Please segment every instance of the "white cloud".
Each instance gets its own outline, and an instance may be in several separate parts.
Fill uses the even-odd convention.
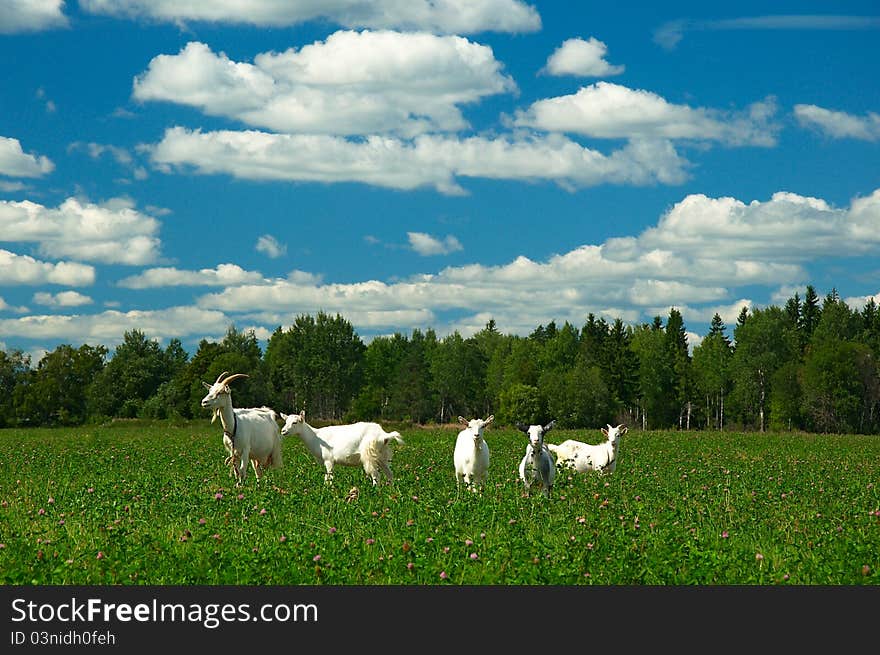
[[[15,33],[37,31],[67,26],[68,22],[63,13],[64,0],[4,0],[0,5],[0,34],[11,34]]]
[[[180,286],[222,286],[226,287],[239,285],[259,283],[264,279],[259,272],[246,271],[235,264],[219,264],[215,269],[202,269],[198,271],[183,270],[172,267],[162,267],[149,269],[140,274],[127,277],[118,282],[118,286],[127,288],[138,289],[156,288]]]
[[[0,312],[6,312],[25,313],[29,311],[29,307],[23,306],[17,307],[9,305],[4,298],[0,297]],[[0,350],[6,350],[5,346],[0,341]]]
[[[540,100],[534,103],[526,110],[517,112],[514,124],[548,131],[573,133],[600,138],[681,139],[715,141],[734,146],[743,145],[770,146],[775,145],[778,126],[770,121],[776,110],[775,100],[771,98],[752,104],[745,112],[731,112],[673,104],[653,92],[638,90],[607,82],[600,82],[581,88],[576,94]]]
[[[287,249],[286,244],[282,244],[273,236],[267,234],[259,237],[255,249],[259,252],[261,252],[274,259],[286,255]]]
[[[645,231],[638,240],[646,247],[673,250],[696,257],[709,252],[713,257],[766,263],[759,266],[782,266],[828,256],[840,257],[866,255],[880,252],[880,188],[868,196],[854,199],[849,208],[834,208],[824,200],[778,191],[766,202],[753,201],[747,204],[733,198],[711,198],[698,194],[689,195],[667,212],[656,226]]]
[[[75,291],[65,291],[54,294],[45,292],[39,292],[33,295],[33,302],[44,306],[53,307],[74,307],[92,304],[94,301],[88,296],[79,293]]]
[[[591,36],[588,41],[578,38],[569,39],[563,42],[548,59],[545,68],[548,73],[555,76],[569,75],[589,77],[600,77],[617,75],[624,72],[625,67],[621,65],[611,65],[605,59],[607,52],[607,45]]]
[[[89,315],[34,315],[11,319],[0,319],[0,335],[33,339],[61,339],[69,343],[102,344],[110,347],[121,342],[125,332],[136,329],[142,331],[149,338],[165,339],[169,338],[200,337],[223,335],[231,322],[229,318],[220,312],[191,307],[173,307],[159,310],[122,312],[111,310]]]
[[[442,239],[437,238],[428,234],[419,232],[408,232],[407,234],[409,243],[412,250],[423,256],[443,255],[462,250],[463,246],[455,236],[449,235]]]
[[[687,161],[681,159],[668,141],[637,141],[607,155],[584,147],[558,134],[493,139],[477,137],[462,139],[422,135],[410,142],[387,137],[372,136],[357,142],[331,136],[271,134],[253,131],[226,131],[204,132],[175,127],[167,129],[161,142],[152,147],[152,161],[162,170],[191,167],[200,174],[228,174],[241,179],[286,181],[353,182],[406,190],[430,186],[447,195],[464,193],[455,178],[459,176],[530,181],[544,180],[575,188],[607,183],[643,185],[657,183],[676,184],[686,180]]]
[[[816,129],[833,138],[851,138],[868,141],[875,141],[880,140],[880,115],[873,112],[868,112],[865,117],[854,116],[845,112],[829,110],[813,105],[799,104],[794,106],[794,113],[801,126]]]
[[[361,310],[351,307],[348,311],[340,312],[348,321],[362,329],[403,328],[416,328],[423,329],[427,326],[434,324],[436,316],[432,311],[425,309]],[[245,320],[259,321],[263,324],[272,326],[289,325],[294,315],[288,312],[263,312],[255,314],[248,314],[244,316]],[[315,313],[320,310],[333,312],[337,310],[328,310],[322,307],[317,307],[309,310],[303,309],[302,313]]]
[[[160,226],[156,219],[135,210],[128,199],[115,199],[99,205],[70,198],[54,209],[29,201],[0,201],[0,221],[3,225],[0,241],[15,242],[37,242],[41,256],[56,258],[68,257],[84,261],[138,265],[154,262],[158,258],[160,242],[156,235]]]
[[[181,2],[177,0],[79,0],[80,7],[89,12],[119,16],[140,17],[177,23],[192,21],[242,23],[260,26],[287,26],[314,20],[325,20],[349,27],[394,28],[452,33],[471,33],[485,31],[512,32],[529,32],[539,30],[542,22],[536,9],[520,0],[371,0],[299,0],[295,2],[280,2],[276,0],[213,0],[209,2]]]
[[[52,161],[48,157],[24,153],[20,143],[17,139],[0,136],[0,175],[11,177],[37,178],[47,174],[53,171],[55,167]]]
[[[266,280],[258,285],[244,285],[200,296],[198,306],[234,314],[288,316],[321,310],[350,316],[376,312],[408,312],[414,307],[432,314],[439,329],[479,330],[492,317],[507,330],[522,333],[550,320],[568,320],[578,325],[589,312],[634,323],[667,314],[672,305],[688,320],[708,323],[717,312],[731,329],[743,306],[753,307],[753,300],[735,295],[740,288],[759,286],[802,285],[808,277],[804,265],[828,255],[816,230],[823,224],[843,242],[829,253],[837,258],[880,254],[880,189],[870,196],[853,200],[848,208],[836,209],[823,200],[779,192],[765,202],[745,203],[731,199],[689,195],[660,218],[657,224],[634,237],[615,238],[598,245],[585,245],[539,262],[522,256],[500,266],[469,264],[396,282],[372,280],[350,284],[328,284],[307,280]],[[818,240],[820,245],[794,250],[789,244]],[[869,241],[860,235],[874,229]],[[427,323],[415,321],[410,327],[424,327]],[[369,327],[381,327],[374,319]]]
[[[196,307],[146,312],[107,311],[91,316],[39,316],[0,320],[0,335],[41,339],[59,337],[105,343],[136,327],[160,338],[221,335],[230,322],[274,329],[301,313],[341,313],[358,329],[377,331],[432,327],[441,335],[458,328],[463,334],[479,331],[491,317],[504,332],[524,334],[551,320],[580,324],[588,313],[632,323],[647,322],[675,306],[686,320],[707,322],[718,312],[729,328],[729,336],[742,307],[755,304],[741,292],[752,287],[795,288],[809,279],[804,266],[826,257],[877,256],[880,252],[880,188],[870,195],[853,199],[847,208],[835,208],[825,200],[781,192],[762,202],[691,195],[684,198],[639,235],[585,245],[540,261],[521,256],[497,267],[474,264],[452,267],[398,281],[369,280],[353,283],[326,283],[308,272],[293,271],[285,278],[264,279],[228,264],[230,283],[218,280],[219,267],[198,272],[156,268],[137,277],[141,288],[187,283],[213,283],[224,288],[199,296]],[[829,233],[841,242],[830,249],[825,241]],[[812,244],[801,249],[791,247],[792,243]]]
[[[725,326],[725,335],[732,339],[737,319],[743,307],[747,307],[750,311],[755,307],[755,303],[749,299],[741,298],[736,301],[719,305],[713,305],[701,307],[696,307],[686,304],[674,304],[675,308],[681,313],[685,323],[692,322],[710,323],[716,313],[720,316]],[[673,304],[669,304],[652,308],[651,315],[668,316],[669,311]]]
[[[654,31],[654,42],[668,50],[674,49],[682,39],[685,33],[691,31],[758,30],[863,30],[880,28],[880,17],[871,16],[832,15],[782,15],[762,16],[715,20],[704,20],[682,19],[666,22]]]
[[[876,292],[878,293],[862,296],[848,297],[843,300],[853,311],[861,311],[872,299],[876,305],[880,305],[880,291]]]
[[[93,159],[98,159],[106,154],[110,155],[117,163],[128,166],[132,165],[133,161],[133,157],[127,149],[116,146],[96,143],[94,142],[74,142],[67,147],[68,152],[83,150]]]
[[[95,269],[91,266],[70,262],[47,263],[26,255],[20,255],[4,249],[0,249],[0,285],[28,285],[55,284],[69,286],[87,286],[93,284],[95,280]]]
[[[27,188],[24,183],[18,182],[11,182],[0,180],[0,191],[7,192],[14,192],[23,190]]]
[[[491,95],[515,91],[514,81],[503,73],[490,48],[457,36],[438,36],[426,33],[343,31],[301,48],[256,55],[254,64],[231,61],[224,53],[216,54],[204,43],[190,42],[176,55],[159,55],[150,62],[148,70],[134,79],[133,98],[142,101],[166,101],[197,107],[208,115],[232,117],[246,124],[282,132],[349,135],[396,133],[408,136],[429,131],[452,131],[468,127],[459,107]]]

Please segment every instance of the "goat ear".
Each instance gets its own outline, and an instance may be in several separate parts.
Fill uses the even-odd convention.
[[[461,424],[468,425],[468,421],[463,417],[462,416],[458,416],[458,420]]]
[[[543,432],[546,432],[545,433],[549,431],[555,426],[556,421],[555,419],[551,421],[548,424],[543,427]]]
[[[210,390],[212,385],[211,385],[206,382],[202,381],[202,385],[207,389]]]
[[[305,418],[305,410],[302,410],[300,413],[300,417],[303,421]]]
[[[286,420],[288,417],[288,415],[282,412],[280,412],[279,415],[281,418],[281,419],[286,421]]]
[[[619,434],[625,434],[628,430],[627,426],[621,423],[618,427]]]
[[[514,425],[518,430],[527,434],[528,434],[529,430],[528,428],[529,427],[524,424],[518,422]]]
[[[608,434],[608,429],[603,427],[601,430],[602,434],[606,436],[607,438]]]
[[[494,420],[494,415],[491,415],[484,420],[484,425],[488,425],[490,423]]]

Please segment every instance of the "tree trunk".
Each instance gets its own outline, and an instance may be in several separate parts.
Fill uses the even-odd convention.
[[[759,395],[759,412],[760,432],[764,433],[764,419],[765,411],[764,413],[765,399],[765,388],[763,376],[763,372],[759,371],[760,390]]]

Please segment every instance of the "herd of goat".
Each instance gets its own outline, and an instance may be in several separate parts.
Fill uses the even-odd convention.
[[[295,433],[325,472],[325,481],[331,484],[335,466],[361,466],[374,485],[378,485],[383,474],[389,483],[394,480],[390,466],[392,442],[404,443],[398,431],[387,432],[377,423],[363,422],[314,428],[305,421],[305,412],[288,415],[267,407],[251,408],[233,408],[230,383],[248,375],[223,372],[213,384],[202,383],[208,390],[200,405],[212,411],[212,423],[219,417],[223,430],[223,442],[228,454],[226,461],[239,485],[246,480],[249,462],[258,481],[266,469],[282,467],[281,437]],[[559,444],[544,443],[545,436],[554,426],[555,420],[545,425],[516,424],[517,429],[528,435],[528,444],[518,470],[527,496],[533,488],[550,497],[557,467],[580,473],[591,471],[602,473],[615,471],[620,436],[627,432],[625,424],[601,429],[607,440],[595,445],[569,439]],[[490,457],[489,447],[483,437],[483,429],[495,419],[493,414],[485,419],[457,417],[465,427],[458,434],[453,453],[456,482],[472,490],[482,488],[486,483]],[[284,422],[279,429],[278,418]]]

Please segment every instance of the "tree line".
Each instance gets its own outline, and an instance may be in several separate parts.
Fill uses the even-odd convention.
[[[263,352],[253,331],[240,332],[231,325],[221,342],[202,340],[191,357],[176,338],[163,348],[139,330],[127,331],[111,358],[107,347],[62,345],[42,357],[35,367],[21,350],[0,351],[0,427],[74,425],[116,418],[204,418],[202,381],[212,382],[224,371],[249,374],[233,391],[234,406],[266,405],[288,413],[305,409],[312,420],[341,421],[369,420],[440,424],[493,413],[500,423],[557,421],[560,427],[587,428],[618,422],[647,429],[683,429],[798,430],[814,432],[877,433],[880,429],[880,312],[872,298],[859,310],[852,310],[833,290],[821,301],[811,285],[801,299],[797,293],[782,307],[742,308],[731,334],[717,313],[706,336],[691,349],[681,313],[673,307],[667,316],[634,326],[589,315],[581,327],[570,323],[539,325],[527,336],[501,334],[493,320],[467,339],[457,332],[441,338],[431,329],[375,337],[366,344],[341,314],[297,315],[291,326],[274,330]]]

